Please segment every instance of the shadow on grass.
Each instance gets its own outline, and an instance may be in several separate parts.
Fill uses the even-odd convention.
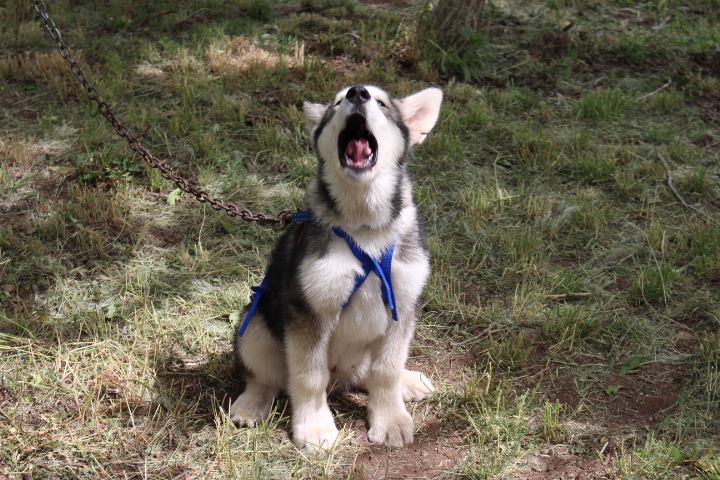
[[[169,411],[180,408],[191,410],[194,416],[205,424],[211,424],[215,422],[215,414],[219,408],[226,412],[232,400],[242,392],[245,386],[244,379],[239,371],[233,366],[232,352],[206,355],[201,361],[195,362],[169,356],[159,361],[155,369],[156,377],[155,389],[159,400]]]

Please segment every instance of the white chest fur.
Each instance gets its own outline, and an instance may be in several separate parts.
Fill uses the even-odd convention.
[[[425,255],[413,256],[410,261],[401,259],[396,248],[392,263],[391,279],[399,316],[398,322],[393,320],[389,310],[383,301],[380,280],[374,272],[370,273],[361,287],[353,294],[349,304],[342,308],[350,295],[357,276],[363,274],[362,266],[351,252],[345,241],[334,237],[325,255],[308,258],[301,266],[301,283],[306,297],[312,308],[321,318],[321,328],[329,330],[328,364],[336,380],[342,383],[359,383],[372,359],[373,344],[387,335],[389,329],[398,327],[398,323],[413,321],[414,309],[429,274],[429,261]],[[377,243],[372,250],[380,251]]]

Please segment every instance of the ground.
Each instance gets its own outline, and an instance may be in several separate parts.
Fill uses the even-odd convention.
[[[479,32],[461,32],[456,43],[435,43],[422,5],[409,1],[312,0],[277,2],[253,0],[50,2],[52,16],[100,93],[147,145],[212,194],[260,212],[304,207],[303,189],[316,170],[300,109],[303,100],[326,101],[343,85],[373,81],[399,97],[433,84],[443,88],[445,99],[439,124],[411,160],[416,199],[425,218],[433,269],[409,363],[432,378],[439,390],[430,400],[409,406],[416,422],[416,444],[392,450],[367,445],[363,393],[350,391],[331,397],[341,436],[334,450],[308,457],[290,443],[288,399],[279,399],[269,420],[256,428],[236,429],[226,415],[228,404],[243,388],[231,365],[233,323],[260,277],[277,232],[225,217],[193,201],[133,156],[86,100],[25,0],[8,0],[0,11],[0,478],[293,478],[720,479],[720,70],[720,4],[716,1],[488,1]]]

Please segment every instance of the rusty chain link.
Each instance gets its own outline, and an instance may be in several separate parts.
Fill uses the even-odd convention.
[[[44,0],[34,0],[33,5],[43,22],[46,32],[56,44],[60,54],[68,64],[72,73],[85,90],[89,99],[96,103],[99,111],[113,127],[118,135],[123,138],[134,152],[145,160],[148,165],[158,170],[164,178],[172,182],[181,190],[195,197],[199,202],[209,204],[213,210],[222,211],[232,217],[239,217],[246,221],[282,229],[290,222],[292,215],[290,211],[284,209],[276,218],[260,213],[254,214],[246,209],[242,209],[235,204],[211,197],[206,191],[200,189],[188,180],[179,174],[163,160],[152,154],[128,128],[115,116],[109,104],[102,99],[93,85],[87,78],[76,60],[62,39],[62,35],[49,15]]]

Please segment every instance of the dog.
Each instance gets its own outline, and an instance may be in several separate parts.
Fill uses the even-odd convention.
[[[288,394],[292,411],[292,438],[297,447],[309,451],[332,448],[339,433],[326,399],[330,384],[355,386],[368,392],[368,438],[371,443],[397,448],[413,443],[414,423],[403,402],[423,400],[436,389],[423,373],[404,369],[418,314],[418,301],[429,274],[429,258],[407,168],[411,147],[423,142],[438,119],[443,91],[431,87],[397,100],[376,86],[359,84],[341,90],[330,104],[304,103],[303,110],[318,160],[317,175],[308,187],[307,196],[310,211],[304,213],[304,220],[291,223],[274,248],[264,282],[256,291],[234,343],[235,360],[246,374],[246,390],[230,405],[229,416],[237,426],[252,426],[268,417],[274,399],[281,390]]]

